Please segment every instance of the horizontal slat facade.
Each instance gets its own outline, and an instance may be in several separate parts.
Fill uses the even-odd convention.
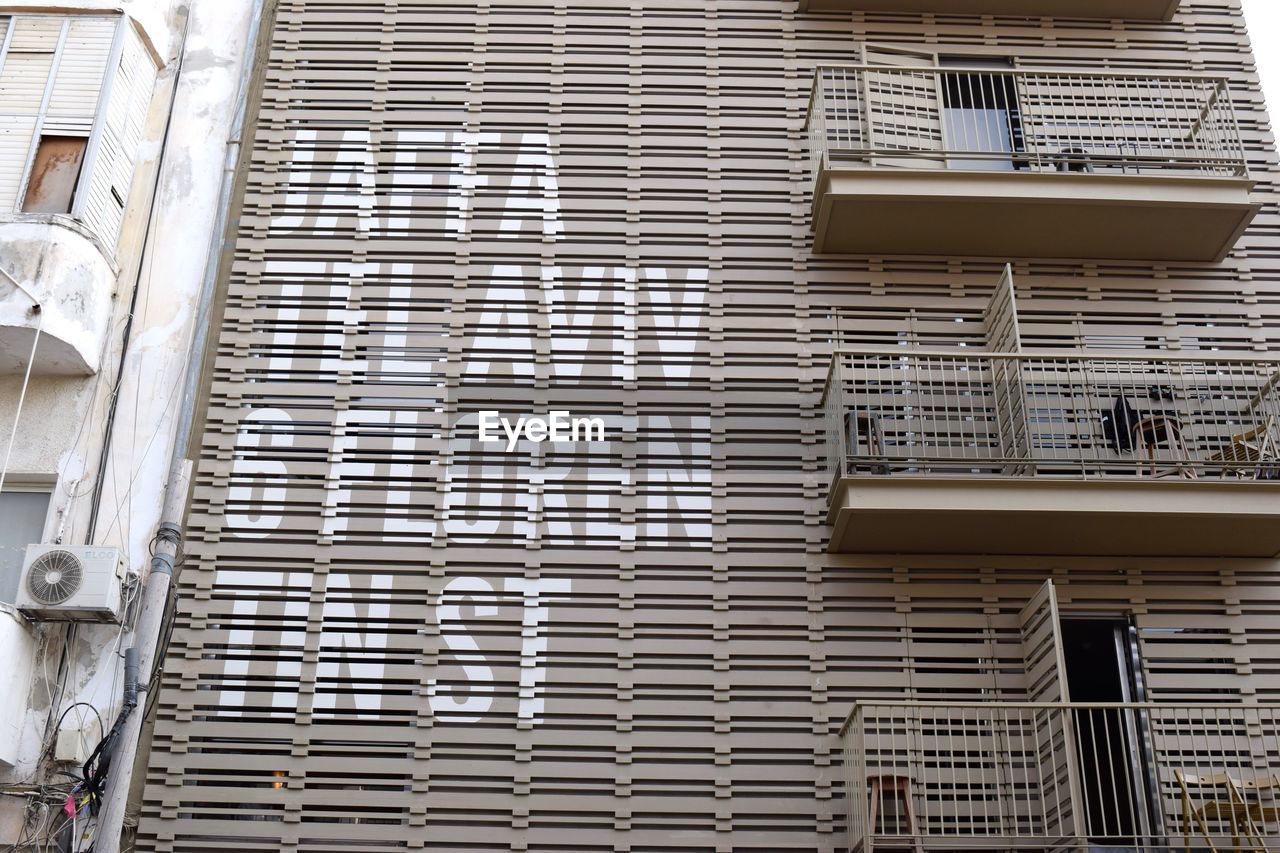
[[[277,10],[224,278],[225,304],[209,369],[185,566],[156,718],[137,849],[155,851],[295,850],[840,851],[846,841],[838,728],[857,699],[1028,699],[1019,612],[1048,577],[1056,582],[1062,614],[1130,614],[1138,627],[1149,694],[1158,701],[1280,701],[1280,576],[1273,561],[827,555],[823,386],[833,349],[863,345],[979,346],[1004,261],[813,255],[804,116],[815,66],[859,61],[861,43],[1015,57],[1025,66],[1228,75],[1263,212],[1223,264],[1053,263],[1011,257],[1023,346],[1269,352],[1280,336],[1280,261],[1273,139],[1236,0],[1188,2],[1170,24],[895,14],[801,14],[792,0],[459,4],[442,0],[282,0]],[[511,455],[476,440],[480,410],[529,415],[558,409],[605,418],[610,441],[521,447]]]

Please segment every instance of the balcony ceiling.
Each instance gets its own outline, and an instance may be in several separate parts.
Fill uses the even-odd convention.
[[[1261,206],[1250,200],[1251,181],[1239,177],[1140,175],[1044,172],[990,172],[937,169],[887,169],[845,168],[837,164],[819,174],[814,209],[815,253],[1013,257],[1218,262],[1228,253]]]
[[[1180,0],[800,0],[800,11],[858,11],[992,15],[1023,17],[1103,18],[1109,19],[1170,20],[1178,7]]]
[[[1262,481],[1216,482],[1175,479],[1093,480],[1030,479],[1026,480],[860,477],[840,480],[828,520],[834,526],[828,550],[839,553],[1041,554],[1100,556],[1175,556],[1268,557],[1280,556],[1280,483]]]

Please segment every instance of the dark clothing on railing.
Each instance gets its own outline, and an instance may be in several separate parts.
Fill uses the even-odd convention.
[[[1140,414],[1131,406],[1126,398],[1118,396],[1111,411],[1105,411],[1101,412],[1104,437],[1108,440],[1113,450],[1117,452],[1125,452],[1133,450],[1133,430],[1140,420]]]

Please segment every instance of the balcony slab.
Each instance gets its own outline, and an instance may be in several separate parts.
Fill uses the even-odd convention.
[[[69,217],[24,215],[0,220],[0,375],[23,373],[39,326],[39,342],[31,372],[37,375],[90,375],[98,371],[100,354],[109,323],[112,298],[118,271],[100,241]],[[40,300],[41,311],[33,311],[33,298]],[[9,277],[13,276],[22,286],[17,288]]]
[[[835,553],[899,553],[1138,556],[1270,557],[1280,556],[1280,483],[1268,481],[1214,481],[1178,479],[1086,480],[1048,479],[944,479],[935,477],[871,476],[841,479],[835,489],[828,519],[833,528],[828,550]]]
[[[1182,175],[1138,175],[1017,171],[999,172],[893,168],[846,168],[836,164],[818,173],[814,198],[815,253],[928,256],[1214,262],[1225,257],[1261,207],[1249,195],[1254,183],[1247,178]]]
[[[991,15],[1019,17],[1045,17],[1153,20],[1170,20],[1179,6],[1179,0],[800,0],[800,11],[857,11]]]

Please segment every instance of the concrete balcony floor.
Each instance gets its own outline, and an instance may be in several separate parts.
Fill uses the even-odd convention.
[[[1253,182],[1246,178],[1166,174],[1135,175],[1015,171],[995,172],[891,168],[844,168],[837,164],[819,173],[814,196],[815,252],[834,253],[1190,261],[1210,262],[1224,258],[1261,206],[1249,198]]]
[[[24,373],[38,328],[40,338],[31,372],[37,375],[90,375],[98,371],[100,354],[109,323],[112,296],[118,272],[100,242],[75,221],[65,216],[22,216],[0,217],[0,375]]]
[[[955,479],[891,476],[846,477],[835,486],[828,521],[833,527],[828,551],[839,553],[1019,554],[1023,555],[1272,557],[1280,554],[1280,489],[1277,482],[1167,479],[1088,480],[1048,479]]]

